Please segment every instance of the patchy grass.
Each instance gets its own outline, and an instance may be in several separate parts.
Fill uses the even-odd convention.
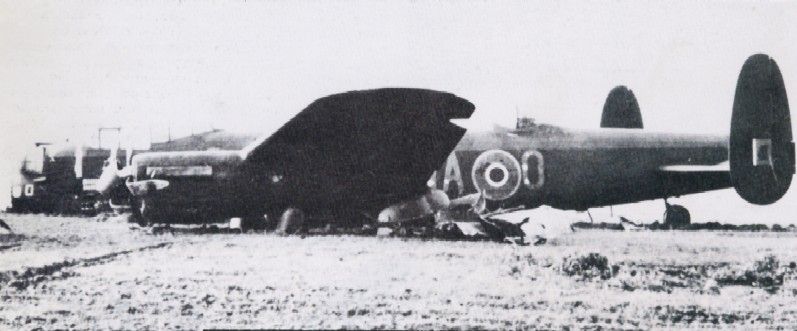
[[[619,270],[619,266],[610,266],[607,258],[598,253],[591,253],[581,256],[568,256],[563,259],[562,272],[567,275],[573,277],[579,277],[583,279],[597,279],[606,280],[612,277]]]
[[[727,232],[663,231],[653,232],[581,231],[551,240],[548,245],[523,247],[485,242],[467,242],[347,236],[287,237],[259,234],[175,234],[153,235],[129,229],[126,223],[110,220],[99,222],[89,219],[3,215],[23,238],[13,243],[20,245],[0,252],[0,275],[8,276],[5,285],[17,279],[30,280],[28,286],[3,286],[0,290],[0,329],[161,329],[242,328],[471,329],[620,329],[734,327],[744,329],[792,327],[797,319],[797,291],[794,270],[797,265],[797,234],[790,232]]]
[[[796,263],[792,261],[788,267],[781,265],[778,259],[775,255],[767,255],[762,259],[755,261],[752,266],[744,270],[733,269],[714,277],[718,284],[726,286],[731,285],[737,285],[757,287],[764,289],[768,292],[774,294],[784,285],[784,279],[788,276],[794,275],[795,271]]]

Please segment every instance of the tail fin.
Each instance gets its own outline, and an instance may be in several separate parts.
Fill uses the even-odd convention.
[[[757,54],[748,58],[742,68],[738,78],[734,101],[730,135],[729,154],[731,182],[739,195],[750,203],[763,205],[773,203],[781,198],[789,188],[795,169],[795,149],[792,137],[790,114],[786,91],[781,73],[775,61],[766,54]]]
[[[621,85],[612,89],[608,95],[605,102],[602,115],[601,124],[601,128],[633,128],[642,129],[643,125],[641,113],[638,103],[632,91]]]

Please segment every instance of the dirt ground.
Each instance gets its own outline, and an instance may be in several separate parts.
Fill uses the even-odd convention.
[[[541,246],[521,247],[496,243],[344,236],[284,237],[259,233],[235,234],[178,233],[154,235],[134,229],[119,219],[0,215],[14,229],[14,234],[0,234],[0,329],[185,329],[220,328],[500,329],[560,329],[737,328],[742,329],[797,328],[797,284],[794,279],[797,257],[797,233],[747,232],[620,232],[593,230],[565,234]]]

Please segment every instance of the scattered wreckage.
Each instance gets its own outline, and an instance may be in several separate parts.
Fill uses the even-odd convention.
[[[484,196],[475,195],[449,202],[450,207],[427,216],[409,220],[393,221],[385,216],[389,213],[381,213],[382,219],[367,222],[359,226],[339,226],[334,223],[309,223],[299,224],[279,221],[277,227],[258,229],[265,231],[271,231],[279,235],[325,235],[338,234],[361,235],[375,235],[385,237],[420,238],[431,238],[448,240],[489,241],[508,243],[516,245],[543,244],[548,240],[541,234],[534,234],[532,243],[526,241],[527,235],[523,228],[529,221],[528,217],[519,222],[512,222],[497,217],[522,209],[486,211]],[[143,228],[151,234],[186,232],[197,234],[210,233],[241,233],[248,230],[242,226],[242,220],[238,218],[231,218],[226,225],[210,224],[204,223],[199,226],[173,225],[169,223],[148,224],[143,227],[139,225],[133,228]],[[127,220],[132,223],[138,223],[132,217]],[[302,212],[295,210],[291,212]]]
[[[489,211],[486,206],[487,200],[483,194],[474,194],[457,199],[448,201],[444,194],[439,194],[435,201],[441,205],[433,215],[409,222],[405,221],[392,221],[391,216],[401,213],[388,208],[379,215],[377,235],[392,235],[404,236],[411,235],[429,235],[429,229],[433,229],[431,234],[436,238],[458,240],[490,240],[498,242],[505,242],[520,245],[526,245],[526,234],[522,228],[529,221],[529,217],[517,223],[515,223],[496,217],[501,215],[523,209],[517,208],[510,210],[504,209]],[[541,244],[547,241],[542,237],[537,235],[534,245]]]

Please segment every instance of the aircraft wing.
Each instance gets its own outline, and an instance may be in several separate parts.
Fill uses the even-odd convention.
[[[440,166],[462,137],[466,130],[450,122],[451,118],[468,118],[476,108],[468,101],[449,93],[420,89],[386,88],[374,90],[356,91],[328,96],[315,101],[271,135],[257,140],[241,151],[245,165],[258,169],[258,173],[266,174],[277,187],[284,187],[283,195],[292,195],[318,208],[337,208],[344,204],[366,208],[370,205],[396,202],[423,194],[427,191],[426,182],[433,172]]]

